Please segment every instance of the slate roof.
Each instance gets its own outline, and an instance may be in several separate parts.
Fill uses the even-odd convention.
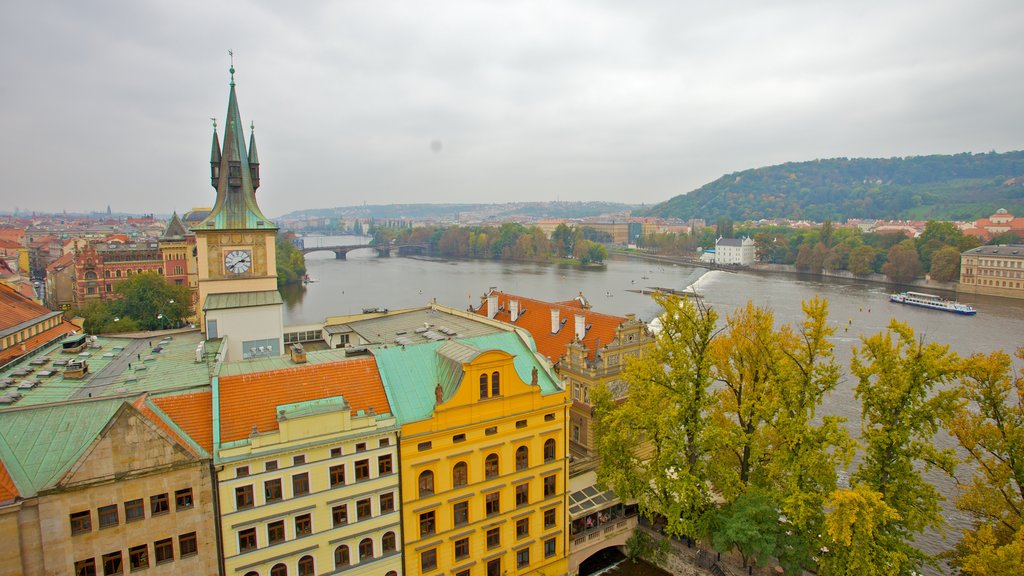
[[[558,361],[565,353],[567,345],[575,340],[575,315],[582,314],[585,318],[585,324],[592,326],[586,333],[581,343],[587,348],[587,356],[590,361],[595,361],[598,342],[607,346],[615,337],[616,329],[628,319],[624,317],[602,314],[582,307],[578,299],[561,302],[552,303],[514,295],[494,290],[489,293],[498,297],[499,312],[493,317],[497,320],[511,323],[528,331],[535,341],[538,351],[554,363]],[[556,333],[551,333],[551,312],[554,308],[559,310],[560,318],[567,320]],[[511,321],[510,301],[519,301],[520,314],[515,322]],[[483,304],[474,312],[482,316],[488,316],[486,297]]]
[[[496,349],[506,351],[514,356],[514,367],[520,379],[527,383],[531,383],[533,367],[538,367],[538,381],[542,394],[562,392],[560,387],[534,355],[534,351],[514,332],[502,332],[493,334],[450,341],[428,342],[411,346],[382,348],[373,350],[387,396],[400,425],[427,419],[432,415],[435,403],[435,386],[441,383],[444,399],[451,398],[461,380],[461,364],[456,371],[454,364],[460,359],[470,360],[483,351]]]
[[[254,426],[259,433],[278,430],[277,406],[343,395],[354,413],[371,408],[379,415],[393,412],[381,382],[381,377],[373,358],[361,357],[332,363],[295,365],[289,369],[224,376],[218,378],[219,403],[217,412],[221,444],[248,438]]]
[[[172,217],[160,238],[162,240],[181,240],[189,233],[184,226],[176,211],[172,214]]]

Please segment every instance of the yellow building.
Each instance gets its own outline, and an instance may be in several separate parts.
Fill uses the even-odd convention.
[[[435,305],[430,308],[357,317],[345,326],[351,342],[371,347],[400,430],[402,517],[406,575],[496,576],[510,574],[564,574],[566,570],[566,490],[568,473],[565,426],[568,408],[566,393],[526,333],[488,319]]]
[[[251,362],[224,365],[215,383],[214,432],[225,574],[241,576],[309,576],[344,572],[348,576],[398,576],[401,572],[402,537],[400,524],[397,427],[372,357],[345,359],[342,351],[325,351],[309,354],[309,364],[295,365],[281,357],[262,362],[281,366],[260,365],[260,372],[253,371]]]
[[[966,251],[961,255],[960,278],[958,292],[1018,298],[1024,298],[1024,245],[1001,245],[999,246],[983,246]]]

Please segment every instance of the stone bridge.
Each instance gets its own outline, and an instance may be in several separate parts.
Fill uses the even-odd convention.
[[[429,247],[425,244],[362,244],[360,245],[345,245],[306,247],[299,248],[300,252],[304,255],[314,252],[329,251],[335,254],[336,259],[346,259],[349,252],[354,250],[367,249],[371,249],[375,251],[378,257],[386,257],[390,256],[393,250],[398,256],[404,256],[414,254],[420,255],[429,253]]]

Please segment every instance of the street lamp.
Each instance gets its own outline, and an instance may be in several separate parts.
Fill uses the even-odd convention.
[[[157,315],[157,319],[162,321],[161,322],[161,326],[165,328],[165,323],[166,317],[161,313]]]

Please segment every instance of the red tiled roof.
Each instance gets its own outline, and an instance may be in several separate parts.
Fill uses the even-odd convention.
[[[2,461],[0,461],[0,503],[12,501],[18,497],[19,493],[15,485],[13,480],[7,471]]]
[[[11,240],[0,238],[0,249],[19,250],[25,248],[21,243]]]
[[[24,341],[14,345],[0,352],[0,364],[3,364],[35,349],[55,339],[78,330],[78,327],[65,321],[60,324],[35,335]]]
[[[168,418],[197,444],[212,455],[212,392],[203,392],[156,397],[150,397],[150,401],[166,414]],[[165,430],[185,446],[189,446],[173,429],[147,407],[139,409],[152,418]]]
[[[577,299],[563,302],[550,303],[496,291],[489,294],[498,296],[498,306],[500,310],[494,318],[500,321],[508,322],[525,329],[533,336],[539,352],[554,362],[558,362],[569,343],[575,340],[575,316],[581,314],[585,316],[585,323],[591,325],[582,341],[587,350],[589,361],[595,359],[599,341],[604,346],[613,341],[617,327],[626,321],[625,317],[614,316],[595,312],[585,308]],[[551,333],[551,312],[554,308],[559,310],[559,317],[567,320],[557,333]],[[512,299],[519,302],[519,310],[527,309],[525,314],[520,314],[516,322],[512,323],[509,303]],[[487,299],[475,312],[483,316],[487,316]]]
[[[48,272],[53,271],[58,271],[74,263],[74,253],[69,252],[64,254],[49,264],[48,264],[46,268]]]
[[[6,329],[50,313],[49,309],[24,296],[10,286],[0,285],[0,329]]]
[[[372,407],[377,414],[390,413],[391,409],[374,358],[362,358],[353,360],[301,366],[280,370],[219,377],[220,442],[228,442],[248,438],[254,426],[260,433],[278,429],[276,406],[343,395],[354,413]]]

